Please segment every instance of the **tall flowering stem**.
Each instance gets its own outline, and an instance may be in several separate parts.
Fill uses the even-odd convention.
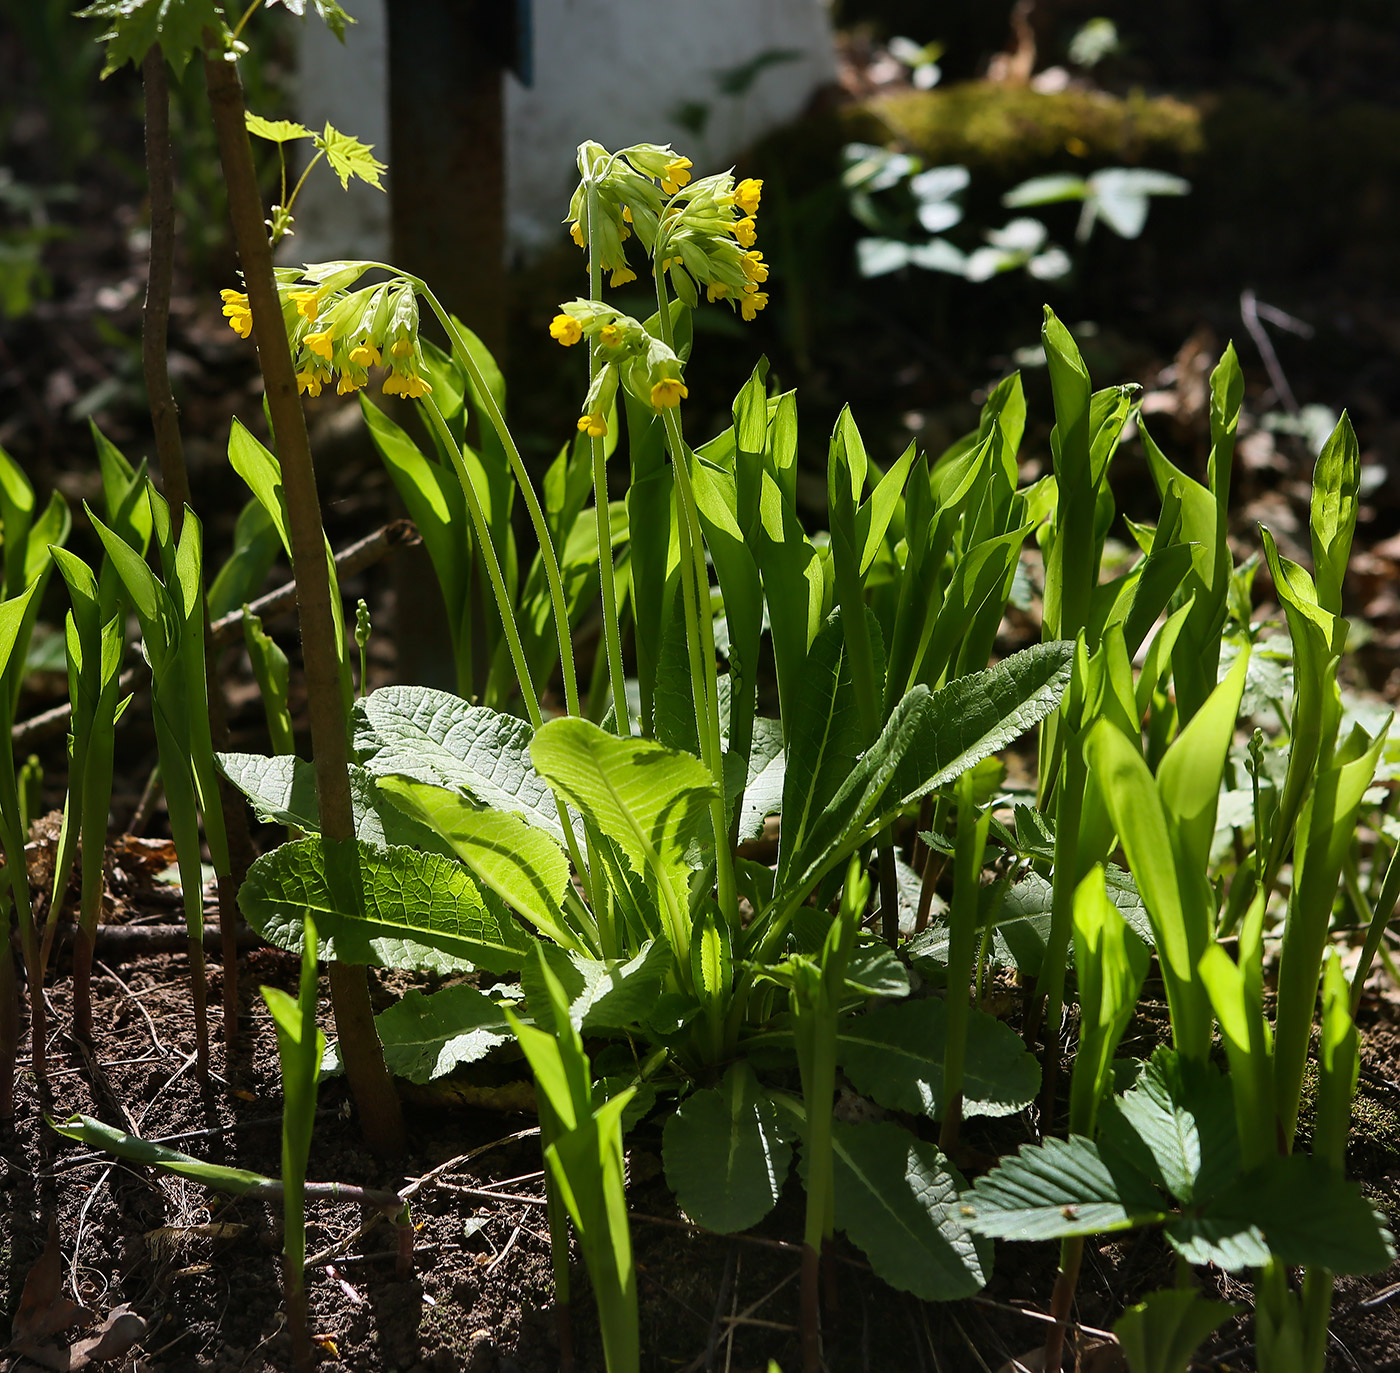
[[[685,445],[677,408],[673,405],[662,410],[676,480],[683,597],[692,680],[702,760],[715,780],[716,792],[710,803],[717,863],[717,897],[720,911],[735,929],[738,923],[737,893],[725,811],[723,757],[720,734],[715,644],[702,532],[689,472],[689,451]],[[671,348],[674,344],[670,318],[670,304],[659,259],[654,269],[662,340]]]
[[[615,582],[605,456],[602,436],[591,425],[588,429],[591,453],[603,618],[603,635],[613,701],[616,732],[620,736],[630,736],[631,727],[626,695]],[[596,243],[596,226],[598,222],[596,184],[590,179],[588,185],[589,213],[588,220],[590,301],[602,301],[602,270]],[[598,338],[591,341],[588,354],[590,390],[596,385],[601,367],[600,350],[606,345]]]

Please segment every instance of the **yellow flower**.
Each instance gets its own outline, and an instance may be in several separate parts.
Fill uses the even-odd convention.
[[[220,294],[224,302],[222,313],[228,320],[231,328],[243,338],[248,338],[252,330],[252,316],[246,294],[225,288]]]
[[[349,371],[342,371],[337,387],[337,394],[342,395],[351,393],[364,386],[367,379],[363,374],[357,376]]]
[[[627,224],[631,224],[634,222],[630,207],[624,205],[622,208],[622,218]]]
[[[308,333],[304,339],[305,345],[309,351],[329,361],[332,357],[332,333],[329,329],[325,331]]]
[[[716,302],[728,296],[730,288],[722,282],[712,282],[707,286],[706,295],[708,302]]]
[[[586,246],[580,222],[576,221],[570,225],[570,235],[575,244],[581,248]]]
[[[609,348],[619,347],[624,341],[624,334],[621,328],[615,324],[608,324],[603,326],[599,333],[599,339],[603,346]]]
[[[755,215],[759,207],[763,183],[762,179],[744,179],[738,183],[733,193],[733,202],[747,217]]]
[[[351,363],[364,368],[380,365],[382,360],[379,350],[371,342],[365,341],[351,350],[349,356]]]
[[[590,437],[604,437],[607,433],[607,426],[605,418],[598,414],[585,414],[578,419],[577,424],[578,431]]]
[[[410,356],[413,350],[413,339],[406,335],[395,340],[390,349],[392,356],[397,359],[402,359]]]
[[[741,266],[744,273],[751,283],[761,283],[767,280],[769,272],[767,265],[763,261],[763,253],[757,249],[745,253]]]
[[[754,291],[739,298],[739,302],[742,318],[747,322],[751,322],[761,310],[765,308],[769,299],[766,293]]]
[[[612,287],[616,288],[636,280],[636,275],[625,264],[613,269],[610,281]]]
[[[689,168],[693,165],[691,159],[684,157],[676,157],[667,162],[661,174],[661,183],[663,192],[668,195],[673,195],[691,180]]]
[[[433,387],[420,376],[391,371],[384,381],[382,392],[387,395],[401,395],[410,399],[416,399],[431,393]]]
[[[729,228],[743,248],[751,248],[756,239],[756,222],[752,216],[747,216],[732,223]]]
[[[308,394],[314,397],[319,397],[323,383],[328,378],[315,369],[308,368],[297,374],[298,394]]]
[[[683,398],[688,398],[688,389],[679,378],[663,378],[652,386],[650,396],[652,405],[657,409],[676,407]]]
[[[582,337],[582,327],[577,320],[563,313],[559,313],[553,319],[549,328],[550,336],[566,347],[578,343]]]
[[[314,322],[317,317],[319,306],[319,290],[302,290],[290,292],[290,298],[296,305],[298,313],[309,322]]]

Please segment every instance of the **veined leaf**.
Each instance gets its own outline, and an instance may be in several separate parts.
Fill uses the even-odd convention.
[[[315,137],[315,146],[325,152],[328,162],[339,178],[343,189],[348,188],[349,179],[353,176],[380,190],[385,190],[379,177],[388,167],[373,157],[373,147],[335,129],[327,122],[322,134]]]
[[[540,774],[580,809],[598,830],[616,843],[634,869],[670,886],[669,902],[685,899],[688,874],[685,852],[709,827],[707,804],[714,792],[709,772],[698,758],[645,739],[621,739],[578,717],[560,717],[546,723],[536,733],[529,752]],[[673,942],[685,936],[679,928],[667,928]],[[678,956],[688,953],[687,941],[675,944]]]
[[[991,1268],[991,1247],[968,1229],[958,1193],[963,1181],[933,1143],[921,1140],[891,1122],[849,1123],[835,1120],[832,1129],[835,1200],[834,1224],[865,1252],[877,1274],[890,1285],[926,1300],[953,1300],[971,1295],[984,1286]]]
[[[484,1057],[494,1048],[514,1038],[501,1007],[473,986],[457,985],[429,994],[411,988],[399,1001],[375,1017],[375,1023],[384,1051],[385,1063],[391,1073],[416,1083],[425,1083]]]
[[[469,704],[451,693],[418,686],[390,686],[377,690],[354,707],[354,748],[361,763],[372,776],[398,775],[429,784],[464,791],[483,806],[516,814],[563,842],[565,837],[556,805],[548,787],[530,761],[531,726],[520,718]]]
[[[480,881],[539,930],[566,947],[574,947],[577,941],[568,929],[561,908],[569,877],[569,864],[557,841],[550,835],[527,824],[519,815],[482,808],[456,791],[392,775],[379,779],[378,790],[408,815],[444,840]]]
[[[842,1021],[837,1031],[837,1060],[858,1090],[887,1108],[941,1118],[944,1102],[943,1082],[947,1015],[946,1003],[936,997],[884,1005],[871,1012]],[[971,1011],[967,1028],[962,1107],[964,1116],[999,1116],[1013,1113],[1034,1100],[1040,1084],[1039,1066],[1012,1028],[980,1011]]]
[[[656,1007],[672,959],[669,947],[664,940],[651,940],[630,959],[599,960],[541,943],[539,951],[561,990],[574,1028],[579,1031],[620,1030],[646,1021]],[[548,1031],[556,1030],[555,1013],[536,960],[527,960],[522,970],[522,986],[537,1025]]]
[[[689,1095],[667,1121],[663,1133],[663,1158],[667,1181],[683,1211],[698,1224],[719,1234],[737,1233],[758,1223],[776,1205],[791,1163],[791,1150],[780,1129],[776,1109],[762,1092],[751,1068],[743,1060],[731,1067],[717,1088],[698,1090]]]
[[[229,752],[216,755],[220,770],[245,796],[260,819],[286,825],[312,836],[321,833],[314,764],[290,755],[260,755]],[[348,767],[356,838],[381,847],[408,846],[428,849],[448,857],[455,856],[452,847],[387,800],[365,770],[352,764]]]
[[[1070,677],[1073,644],[1053,642],[1033,646],[984,671],[955,680],[932,694],[918,686],[897,704],[884,729],[813,824],[800,851],[794,857],[784,889],[789,892],[805,891],[867,837],[924,795],[947,784],[1057,709]]]
[[[499,972],[520,967],[533,943],[493,896],[488,899],[461,865],[435,854],[399,847],[382,850],[358,841],[325,841],[313,839],[284,844],[254,862],[238,895],[245,918],[271,943],[294,952],[300,951],[304,916],[309,910],[321,935],[323,957],[347,963],[449,973],[479,967]]]
[[[1110,1172],[1094,1143],[1078,1135],[1066,1140],[1048,1136],[1041,1145],[1023,1145],[1017,1156],[1003,1158],[997,1167],[977,1181],[961,1200],[961,1212],[970,1228],[983,1236],[1019,1240],[1042,1240],[1112,1232],[1168,1218],[1151,1184],[1128,1173],[1126,1187]]]
[[[204,33],[207,29],[218,38],[228,31],[216,0],[97,0],[79,13],[80,17],[110,22],[111,26],[98,40],[107,44],[107,54],[102,73],[104,78],[117,70],[128,61],[139,67],[147,51],[156,43],[177,74],[182,72],[191,56],[203,51]]]
[[[290,120],[268,120],[249,111],[245,111],[245,120],[249,133],[260,138],[280,144],[313,136],[311,130],[300,124]]]

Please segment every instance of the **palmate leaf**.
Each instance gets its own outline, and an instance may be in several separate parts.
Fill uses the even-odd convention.
[[[967,1228],[958,1196],[963,1181],[933,1143],[921,1140],[891,1122],[849,1123],[836,1120],[832,1128],[835,1198],[835,1225],[864,1251],[876,1273],[891,1286],[926,1300],[952,1300],[972,1295],[984,1286],[991,1269],[991,1246]]]
[[[717,1088],[694,1091],[667,1121],[663,1133],[663,1158],[667,1181],[683,1211],[696,1223],[717,1233],[736,1233],[757,1224],[775,1206],[790,1168],[791,1150],[779,1126],[776,1108],[763,1094],[751,1068],[742,1061],[730,1068]]]
[[[554,799],[530,759],[531,726],[523,719],[469,704],[451,693],[417,686],[391,686],[377,690],[356,705],[354,713],[354,747],[360,763],[375,777],[394,775],[465,792],[483,806],[517,815],[563,842],[565,836]]]
[[[343,42],[347,25],[358,22],[347,13],[337,0],[311,0],[318,17],[325,22],[335,36]],[[300,19],[305,17],[306,0],[268,0],[273,4],[281,4]]]
[[[382,849],[360,842],[311,839],[284,844],[254,862],[239,893],[239,905],[250,924],[272,944],[297,953],[301,949],[303,919],[309,910],[321,935],[323,957],[347,963],[436,972],[457,972],[479,967],[498,973],[520,967],[533,943],[493,896],[482,892],[465,868],[441,856],[401,847]]]
[[[384,190],[380,177],[388,166],[373,157],[373,147],[335,129],[328,121],[321,135],[315,136],[315,146],[325,153],[328,162],[346,190],[352,176],[380,190]]]
[[[303,125],[290,120],[268,120],[249,111],[245,111],[245,123],[250,134],[268,141],[279,143],[294,141],[312,136],[312,131]]]
[[[177,73],[182,72],[190,57],[203,50],[206,30],[219,39],[226,31],[224,17],[216,0],[99,0],[78,13],[78,17],[108,22],[110,26],[98,39],[107,44],[107,55],[102,74],[104,78],[117,70],[128,60],[138,67],[151,45],[159,43],[164,56]]]
[[[389,1072],[416,1083],[425,1083],[484,1057],[495,1047],[514,1038],[501,1007],[476,988],[458,984],[430,994],[411,988],[403,998],[374,1018]]]
[[[947,1011],[946,1002],[936,997],[887,1005],[841,1023],[837,1038],[837,1060],[858,1090],[887,1108],[941,1118],[944,1103],[943,1082]],[[1013,1113],[1033,1101],[1040,1087],[1039,1065],[1013,1030],[993,1017],[974,1010],[969,1019],[963,1087],[963,1115],[999,1116]]]

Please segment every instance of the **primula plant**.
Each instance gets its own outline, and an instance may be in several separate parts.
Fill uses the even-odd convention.
[[[643,1367],[628,1196],[628,1134],[658,1131],[666,1181],[689,1222],[721,1235],[785,1223],[779,1197],[803,1188],[799,1352],[804,1373],[824,1367],[823,1324],[844,1242],[888,1285],[934,1302],[976,1295],[999,1262],[995,1241],[1060,1241],[1043,1367],[1058,1370],[1073,1344],[1073,1294],[1091,1236],[1150,1228],[1179,1261],[1177,1286],[1131,1307],[1116,1327],[1130,1368],[1169,1373],[1233,1312],[1197,1290],[1206,1267],[1251,1275],[1260,1370],[1323,1369],[1334,1275],[1378,1271],[1395,1257],[1386,1223],[1344,1168],[1359,1049],[1353,1012],[1397,895],[1358,829],[1375,811],[1377,766],[1395,764],[1389,720],[1356,723],[1336,681],[1348,631],[1340,598],[1358,505],[1359,453],[1344,416],[1314,472],[1310,571],[1260,539],[1284,617],[1281,686],[1265,690],[1250,584],[1225,535],[1243,380],[1232,348],[1211,377],[1211,449],[1203,484],[1172,463],[1143,426],[1133,387],[1094,388],[1072,335],[1048,309],[1042,331],[1055,409],[1049,475],[1021,481],[1028,406],[1016,375],[992,389],[975,428],[941,453],[872,457],[848,408],[829,435],[824,530],[798,514],[799,406],[758,361],[718,435],[686,435],[694,311],[719,308],[751,322],[777,288],[759,242],[763,182],[695,169],[669,145],[581,146],[566,236],[584,252],[588,291],[560,304],[548,333],[580,356],[578,423],[537,485],[520,457],[501,371],[476,335],[411,274],[367,260],[273,268],[237,83],[238,39],[205,4],[198,27],[140,29],[138,8],[108,5],[112,62],[184,37],[205,56],[245,280],[223,291],[224,318],[257,346],[267,383],[271,444],[233,423],[228,458],[252,496],[230,565],[207,578],[200,520],[107,446],[99,565],[68,552],[62,503],[35,522],[33,492],[4,459],[0,683],[8,712],[47,569],[56,562],[72,596],[67,637],[73,703],[64,863],[84,844],[79,946],[89,964],[99,854],[128,621],[138,624],[189,930],[200,1071],[207,1070],[199,832],[225,881],[234,865],[214,767],[288,837],[250,864],[237,900],[257,933],[301,959],[297,998],[268,988],[285,1093],[281,1181],[194,1159],[79,1115],[58,1126],[68,1137],[218,1188],[284,1202],[287,1301],[297,1363],[307,1366],[305,1198],[337,1194],[393,1214],[410,1258],[405,1196],[306,1183],[321,1073],[343,1067],[370,1144],[391,1158],[405,1147],[391,1075],[422,1085],[495,1054],[532,1074],[565,1363],[572,1240],[589,1276],[611,1373]],[[368,615],[356,616],[360,699],[333,556],[321,528],[300,401],[350,392],[428,551],[448,610],[458,690],[402,683],[364,691]],[[278,545],[290,553],[300,594],[313,757],[294,755],[285,662],[247,608],[241,620],[268,711],[271,753],[216,751],[206,670],[206,603],[257,585]],[[49,941],[29,903],[18,773],[0,768],[0,828],[42,1075],[42,976]],[[1138,554],[1105,577],[1116,452],[1137,424],[1161,508],[1155,523],[1123,522]],[[6,942],[0,953],[0,1112],[10,1113],[21,981]],[[1144,992],[1163,986],[1171,1041],[1118,1059]],[[1343,894],[1365,926],[1362,962],[1349,985],[1331,948]],[[438,977],[372,1016],[367,969]],[[328,964],[337,1042],[324,1056],[317,1018],[318,958]],[[1006,609],[1035,609],[1042,641],[1011,652]],[[1019,1025],[998,1017],[996,989],[1014,978],[1026,993]],[[656,309],[628,314],[607,293],[646,280]],[[372,383],[416,415],[417,435],[376,406]],[[577,630],[602,621],[591,663],[577,660]],[[995,1160],[1017,1117],[1038,1127]],[[517,541],[515,501],[523,502],[535,547]],[[446,350],[420,333],[425,310],[442,326]],[[1317,1028],[1317,1096],[1303,1090]]]

